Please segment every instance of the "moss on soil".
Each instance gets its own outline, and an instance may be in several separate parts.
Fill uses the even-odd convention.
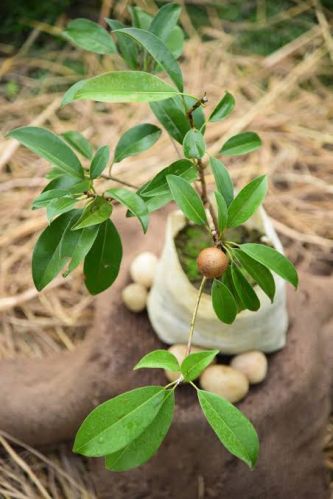
[[[202,249],[212,246],[211,236],[206,227],[199,225],[188,224],[175,236],[175,244],[179,260],[183,269],[189,280],[196,288],[199,288],[202,277],[197,268],[197,262],[196,262],[198,255]],[[260,238],[263,234],[256,229],[252,229],[250,230],[244,226],[227,229],[225,232],[225,239],[240,244],[247,242],[260,242]],[[212,281],[207,281],[206,292],[210,291]]]

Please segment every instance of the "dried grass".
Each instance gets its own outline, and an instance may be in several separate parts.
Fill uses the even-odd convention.
[[[216,153],[225,138],[244,129],[254,129],[263,137],[264,147],[257,153],[228,161],[233,179],[241,186],[256,174],[269,173],[270,191],[265,205],[292,258],[299,266],[318,273],[331,273],[333,258],[333,156],[333,105],[332,92],[321,80],[332,71],[332,21],[317,3],[303,2],[301,6],[316,9],[318,25],[267,58],[236,54],[232,50],[233,37],[214,13],[214,8],[209,11],[213,27],[204,30],[211,40],[203,45],[196,35],[187,43],[183,65],[190,94],[201,96],[206,90],[211,110],[226,88],[236,96],[237,107],[231,118],[208,129],[207,136],[211,151]],[[30,210],[32,201],[45,183],[44,175],[48,168],[47,164],[5,137],[7,131],[17,126],[31,124],[48,127],[60,133],[77,127],[97,145],[108,143],[113,147],[120,133],[133,124],[147,120],[155,121],[147,106],[111,106],[86,102],[79,102],[64,109],[59,109],[61,90],[77,79],[77,74],[67,64],[68,60],[84,62],[86,73],[90,75],[119,67],[119,62],[97,57],[68,48],[30,58],[29,52],[41,30],[50,31],[50,27],[36,24],[31,36],[15,56],[9,45],[3,48],[10,55],[2,60],[0,75],[5,81],[14,80],[22,87],[14,101],[9,101],[0,89],[0,122],[3,134],[0,144],[0,310],[1,315],[0,358],[15,358],[20,355],[38,357],[64,349],[72,349],[82,338],[92,319],[93,301],[84,289],[80,269],[65,281],[60,277],[44,292],[37,294],[33,286],[30,269],[32,248],[39,232],[45,225],[44,213]],[[5,497],[76,497],[89,498],[94,496],[82,479],[84,472],[82,462],[63,449],[49,454],[47,458],[24,446],[4,435],[0,435],[0,442],[6,455],[1,459],[0,492]],[[114,174],[130,182],[140,183],[177,156],[177,147],[165,135],[149,153],[125,161],[114,167]],[[326,458],[328,469],[333,470],[332,422],[327,433]],[[49,73],[42,79],[35,79],[34,70],[47,68]],[[189,18],[184,18],[188,31],[193,32]],[[108,10],[109,1],[103,7]]]

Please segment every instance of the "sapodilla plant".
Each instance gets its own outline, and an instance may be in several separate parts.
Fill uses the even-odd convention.
[[[137,190],[112,174],[118,162],[146,150],[156,143],[163,131],[157,125],[146,123],[132,127],[121,136],[113,149],[110,161],[110,145],[103,145],[96,150],[79,132],[73,131],[60,136],[46,129],[29,126],[15,129],[9,135],[52,164],[47,177],[50,181],[33,203],[33,209],[46,208],[49,225],[41,234],[33,251],[32,264],[33,279],[37,289],[42,290],[61,272],[67,277],[82,261],[86,287],[94,296],[111,286],[117,277],[122,259],[122,242],[112,218],[113,207],[119,203],[128,207],[127,216],[136,217],[146,233],[150,214],[173,200],[189,221],[204,226],[211,235],[212,246],[198,254],[198,267],[203,276],[189,330],[186,359],[180,365],[173,354],[162,349],[150,352],[138,362],[134,369],[159,368],[181,373],[177,380],[165,386],[145,386],[122,394],[99,405],[84,420],[75,437],[74,452],[93,457],[105,456],[106,468],[115,471],[122,471],[142,465],[156,453],[167,433],[173,418],[175,389],[184,382],[193,386],[204,414],[219,439],[226,449],[252,467],[256,464],[259,448],[258,436],[250,421],[234,406],[225,399],[197,387],[193,382],[218,354],[218,350],[191,353],[192,338],[198,309],[206,281],[212,279],[212,304],[218,318],[228,324],[232,323],[241,309],[258,310],[261,304],[248,278],[252,278],[273,302],[275,290],[272,271],[296,287],[298,283],[296,270],[287,258],[269,246],[251,243],[241,244],[226,240],[224,230],[244,224],[263,202],[267,189],[266,175],[259,176],[243,187],[236,196],[228,171],[220,159],[250,153],[262,145],[257,133],[246,131],[233,136],[223,144],[217,158],[208,154],[205,139],[206,127],[226,118],[233,110],[236,101],[227,91],[207,117],[203,110],[207,97],[193,97],[184,90],[183,76],[177,60],[182,51],[184,36],[178,24],[180,9],[178,5],[167,3],[153,17],[137,7],[131,8],[132,28],[112,19],[106,20],[111,32],[86,19],[78,19],[69,23],[63,36],[79,47],[100,54],[111,54],[122,59],[128,69],[106,73],[76,83],[64,94],[63,105],[82,99],[115,103],[149,103],[152,111],[171,138],[183,146],[183,158],[170,163]],[[208,196],[205,174],[207,158],[215,183],[216,214]],[[101,191],[98,181],[101,177],[120,185]],[[162,72],[168,77],[169,83],[155,74]]]

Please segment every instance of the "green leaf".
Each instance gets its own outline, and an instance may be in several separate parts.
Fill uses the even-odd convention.
[[[201,373],[214,359],[219,352],[219,350],[213,350],[209,351],[203,351],[190,354],[184,359],[181,365],[181,372],[183,376],[185,381],[191,381],[197,378]]]
[[[113,453],[123,448],[136,439],[152,422],[158,413],[165,399],[166,392],[162,386],[149,386],[131,390],[103,403],[94,409],[85,419],[77,432],[74,444],[73,451],[89,457],[98,457]]]
[[[130,37],[140,44],[165,71],[181,93],[183,91],[183,77],[179,66],[176,60],[167,47],[157,36],[150,32],[139,28],[124,28],[113,32],[117,35],[119,33]]]
[[[117,39],[117,43],[119,51],[122,57],[131,69],[138,69],[138,53],[137,48],[135,43],[126,36],[122,36],[118,33]],[[117,20],[111,19],[106,18],[105,20],[111,29],[112,30],[118,30],[126,27],[124,24]]]
[[[298,277],[297,272],[293,264],[283,255],[274,249],[265,245],[253,243],[247,243],[240,246],[241,251],[282,277],[284,279],[291,283],[296,289],[298,285]]]
[[[143,124],[132,127],[123,134],[118,142],[115,150],[114,159],[115,162],[119,162],[127,157],[135,155],[148,149],[156,143],[162,133],[161,129],[154,125],[150,124]]]
[[[148,30],[153,33],[163,41],[166,42],[170,34],[174,28],[177,24],[180,15],[181,9],[179,5],[172,3],[168,3],[160,8],[158,12],[154,17]]]
[[[78,159],[70,147],[59,137],[53,133],[45,129],[36,127],[30,127],[29,126],[15,129],[10,132],[9,136],[15,139],[32,151],[38,155],[49,161],[56,166],[66,174],[73,177],[83,178],[84,172],[82,167]]]
[[[173,198],[178,206],[183,212],[187,218],[194,222],[194,223],[203,224],[207,223],[207,220],[204,206],[198,194],[188,182],[182,178],[174,175],[167,175],[167,181],[172,194]]]
[[[223,232],[227,225],[228,215],[228,208],[225,200],[223,196],[220,192],[215,192],[215,196],[216,200],[218,215],[218,228],[221,234]]]
[[[194,158],[199,159],[203,157],[206,149],[205,142],[204,138],[200,131],[195,129],[190,129],[186,134],[184,138],[183,145],[184,156],[189,159]]]
[[[79,238],[72,254],[67,270],[63,273],[63,277],[67,277],[84,259],[90,250],[98,234],[99,226],[94,224],[93,226],[87,227],[79,231]]]
[[[61,215],[44,230],[38,239],[33,251],[32,262],[32,271],[34,283],[38,291],[42,290],[48,284],[52,281],[65,265],[67,259],[71,257],[75,249],[80,234],[70,230],[72,226],[80,215],[81,210],[72,210],[71,212]]]
[[[146,30],[148,30],[151,24],[153,17],[138,6],[135,6],[131,7],[130,5],[129,9],[132,19],[132,23],[136,28],[140,28]]]
[[[63,33],[64,37],[76,46],[85,50],[99,54],[111,54],[117,51],[111,37],[103,27],[91,20],[79,18],[74,20],[69,23]]]
[[[193,105],[197,100],[187,95],[184,99],[177,95],[175,97],[158,102],[154,102],[149,105],[157,118],[167,131],[171,137],[181,144],[183,144],[183,141],[186,134],[191,128],[189,120],[186,113]],[[205,121],[204,114],[201,107],[198,107],[193,113],[194,124],[197,129],[200,129],[203,125]],[[184,106],[185,102],[186,109]]]
[[[84,193],[90,189],[91,187],[91,181],[90,179],[86,179],[84,180],[76,183],[67,189],[69,194],[78,195]]]
[[[68,196],[64,196],[59,198],[51,200],[49,204],[47,206],[47,218],[50,223],[55,217],[72,210],[75,205],[77,201],[76,199]]]
[[[219,280],[214,279],[211,292],[212,300],[212,304],[215,312],[218,318],[223,322],[227,324],[231,324],[235,320],[237,313],[237,305],[234,298],[232,294],[225,284]]]
[[[211,114],[209,118],[209,122],[214,122],[222,120],[228,116],[233,110],[235,105],[235,100],[233,96],[228,92],[226,92],[224,96],[220,101]]]
[[[81,100],[86,99],[101,102],[126,103],[129,102],[152,102],[167,99],[180,93],[176,89],[154,75],[140,71],[116,71],[105,73],[89,79],[80,81],[74,84],[65,94],[61,105],[65,105],[76,100]]]
[[[236,227],[240,225],[250,218],[258,208],[264,199],[267,191],[267,177],[264,175],[254,179],[242,189],[231,203],[228,212],[228,227]]]
[[[33,201],[32,208],[33,210],[45,207],[54,199],[57,199],[62,197],[68,195],[68,191],[63,189],[54,189],[50,190],[44,191]]]
[[[181,55],[183,53],[185,37],[183,30],[178,26],[175,26],[170,33],[165,42],[165,43],[169,50],[173,55],[175,59],[178,59]]]
[[[64,133],[63,132],[62,136],[69,145],[70,145],[77,151],[82,155],[88,159],[91,159],[93,155],[93,149],[91,145],[88,141],[81,133],[74,131],[69,131]]]
[[[211,157],[209,161],[214,177],[217,189],[221,193],[224,198],[226,203],[228,207],[232,201],[234,197],[233,184],[228,171],[225,167],[223,163],[219,160],[213,157]]]
[[[90,167],[90,177],[91,179],[95,179],[99,177],[102,173],[106,167],[109,161],[110,152],[110,148],[106,145],[107,146],[101,146],[96,152],[92,160]]]
[[[95,295],[110,287],[117,277],[119,272],[122,255],[122,247],[120,238],[118,232],[110,219],[106,221],[99,225],[99,229],[98,234],[89,252],[85,258],[84,263],[85,284],[90,293]],[[71,231],[75,234],[78,231]]]
[[[147,197],[161,196],[169,194],[170,200],[172,199],[166,176],[171,175],[175,175],[181,177],[189,182],[194,181],[197,177],[197,171],[193,164],[190,160],[182,159],[174,162],[167,167],[160,171],[153,179],[143,186],[140,190],[140,195],[146,198]]]
[[[227,156],[234,156],[246,154],[255,150],[259,148],[262,144],[261,140],[257,134],[253,132],[242,132],[230,138],[222,147],[219,152]]]
[[[110,455],[106,456],[105,462],[106,468],[115,471],[125,471],[140,466],[149,460],[157,451],[164,439],[171,425],[173,417],[175,403],[174,390],[166,390],[165,400],[156,416],[150,425],[143,431],[139,437],[120,450]]]
[[[237,259],[244,268],[245,270],[255,281],[262,289],[270,299],[272,303],[274,298],[275,292],[275,282],[273,277],[270,271],[263,265],[255,260],[240,249],[234,249],[233,252]]]
[[[106,191],[107,195],[115,199],[128,208],[132,214],[138,218],[142,226],[144,232],[147,231],[149,219],[148,218],[148,212],[145,203],[140,196],[139,197],[136,193],[123,188],[113,188]]]
[[[221,442],[228,451],[246,463],[251,468],[255,467],[259,451],[259,442],[257,434],[251,422],[234,406],[229,402],[216,394],[198,389],[197,393],[200,405],[205,416],[208,422]]]
[[[161,350],[156,350],[151,352],[147,354],[138,362],[134,368],[134,370],[142,368],[160,368],[165,369],[176,372],[180,371],[180,366],[176,357],[169,351],[160,349]]]
[[[62,174],[62,175],[50,181],[43,190],[42,193],[53,190],[65,190],[67,194],[69,190],[70,189],[79,184],[81,184],[81,182],[78,178],[65,175]]]
[[[148,213],[149,214],[163,207],[169,203],[172,199],[172,198],[171,194],[164,194],[164,195],[147,198],[144,200]]]
[[[240,300],[244,308],[253,311],[257,311],[260,307],[260,302],[255,292],[240,270],[239,270],[235,264],[231,264],[231,273],[233,281],[235,287]]]
[[[73,226],[72,230],[76,230],[91,226],[102,223],[109,218],[112,212],[112,208],[111,204],[106,201],[102,196],[97,196],[93,201],[86,205],[81,216],[74,226]]]
[[[238,313],[245,309],[239,297],[233,282],[231,272],[231,265],[229,265],[222,277],[222,281],[228,289],[232,295],[236,303],[237,307],[237,313]]]

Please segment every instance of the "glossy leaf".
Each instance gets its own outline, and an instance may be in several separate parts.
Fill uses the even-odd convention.
[[[207,366],[211,364],[211,363],[219,352],[219,350],[213,350],[209,351],[204,351],[192,353],[187,356],[183,361],[181,365],[181,372],[183,376],[185,381],[191,381],[197,378]]]
[[[72,231],[71,228],[80,215],[81,210],[72,210],[71,212],[61,215],[44,230],[38,239],[33,251],[32,262],[32,271],[34,284],[39,292],[48,284],[52,281],[65,265],[67,259],[71,257],[74,251],[80,234]]]
[[[169,194],[166,194],[149,198],[145,198],[144,200],[147,210],[149,214],[165,206],[172,200],[172,196],[170,192]]]
[[[257,434],[251,422],[234,406],[231,403],[215,394],[198,389],[198,399],[203,412],[206,417],[208,422],[221,442],[228,451],[246,463],[251,468],[255,467],[259,452],[259,442]]]
[[[76,230],[102,223],[109,218],[112,212],[112,207],[110,203],[105,200],[102,196],[97,196],[93,201],[88,204],[83,211],[81,216],[71,230]]]
[[[91,180],[86,178],[86,179],[76,183],[67,189],[69,194],[78,195],[84,193],[90,189],[91,187]]]
[[[75,198],[68,196],[64,196],[59,198],[51,200],[49,204],[47,206],[47,218],[50,223],[55,217],[56,217],[73,209],[77,201]]]
[[[132,25],[137,28],[148,30],[150,27],[153,17],[141,8],[137,6],[130,6],[129,9],[131,15],[132,21]]]
[[[156,350],[148,353],[138,362],[134,368],[134,370],[142,368],[160,368],[165,369],[176,372],[180,371],[180,366],[176,357],[172,353],[167,350]]]
[[[185,37],[184,32],[179,26],[175,26],[170,33],[165,42],[165,43],[169,50],[173,55],[175,59],[178,59],[182,54],[183,53]]]
[[[229,206],[233,199],[234,195],[233,188],[233,184],[228,171],[225,167],[223,163],[219,160],[213,157],[211,157],[209,161],[214,177],[217,189],[221,193],[224,198],[226,202],[227,206]]]
[[[63,171],[63,173],[74,177],[83,178],[84,172],[80,162],[70,147],[59,137],[48,130],[42,128],[29,126],[15,129],[10,132],[9,136],[15,139],[32,151],[43,158],[49,161]]]
[[[222,120],[228,116],[233,110],[235,105],[235,100],[233,96],[228,92],[226,92],[224,96],[220,101],[211,114],[209,118],[209,122],[214,122]]]
[[[199,159],[203,157],[206,149],[204,137],[200,131],[195,129],[190,129],[186,134],[183,141],[183,146],[184,156],[190,159],[192,158]]]
[[[183,77],[179,65],[165,44],[154,34],[145,30],[137,28],[124,28],[113,32],[117,35],[119,33],[130,37],[140,44],[165,71],[181,93],[183,91]]]
[[[273,303],[275,292],[275,282],[273,277],[270,271],[263,265],[255,260],[240,249],[234,249],[233,252],[237,259],[244,268],[245,270],[255,281],[262,289],[270,299]]]
[[[241,244],[240,249],[249,256],[282,277],[284,279],[291,283],[296,289],[298,285],[298,277],[297,272],[293,264],[283,255],[273,248],[261,244],[251,243]]]
[[[135,155],[148,149],[154,145],[160,137],[162,132],[160,128],[152,124],[140,124],[129,129],[123,134],[118,142],[115,150],[114,159],[115,162],[119,162],[127,157]]]
[[[237,305],[235,300],[230,290],[226,287],[224,283],[219,280],[214,279],[211,292],[212,300],[212,304],[215,312],[218,318],[223,322],[227,324],[231,324],[235,320],[237,313]]]
[[[120,238],[118,232],[110,219],[99,225],[99,230],[96,238],[91,248],[84,261],[84,265],[85,283],[87,288],[91,294],[95,295],[110,287],[117,277],[119,272],[122,256],[122,247]],[[75,233],[80,231],[71,231]]]
[[[67,194],[69,190],[69,189],[80,184],[81,184],[81,180],[75,177],[65,175],[61,174],[63,175],[57,177],[57,178],[52,179],[44,188],[42,192],[43,193],[53,190],[65,190]]]
[[[215,192],[216,203],[217,207],[218,219],[218,228],[220,233],[222,233],[226,227],[227,226],[228,214],[228,208],[225,200],[223,196],[220,192]]]
[[[67,277],[84,259],[90,250],[96,238],[98,233],[99,227],[97,224],[92,226],[79,230],[79,237],[77,243],[71,256],[71,259],[68,266],[66,271],[63,273],[63,277]]]
[[[176,88],[168,84],[156,76],[142,71],[116,71],[105,73],[89,79],[78,81],[65,94],[61,105],[65,105],[76,100],[81,100],[85,99],[103,102],[123,103],[136,102],[152,102],[167,99],[179,93]]]
[[[138,69],[138,53],[137,48],[135,43],[126,36],[118,33],[117,40],[117,45],[120,53],[122,57],[131,69]],[[105,20],[111,29],[112,30],[118,30],[126,27],[124,24],[117,20],[111,19],[106,18]]]
[[[167,181],[174,200],[178,206],[183,212],[188,219],[194,222],[199,224],[203,224],[207,223],[207,220],[204,206],[198,194],[188,182],[182,178],[174,175],[167,175]]]
[[[175,403],[174,390],[166,390],[165,399],[158,413],[150,425],[143,431],[139,437],[120,450],[110,455],[106,456],[105,462],[106,468],[115,471],[125,471],[140,466],[149,460],[157,451],[166,436],[172,422]]]
[[[157,118],[167,131],[171,137],[181,144],[182,144],[185,136],[191,127],[189,120],[186,113],[197,100],[186,95],[183,100],[180,96],[176,96],[172,98],[158,102],[154,102],[149,105]],[[194,124],[197,129],[201,128],[205,122],[205,118],[201,107],[198,107],[193,113]]]
[[[231,265],[229,265],[227,269],[224,273],[222,277],[222,281],[228,289],[232,295],[236,303],[237,307],[237,313],[238,313],[245,309],[239,297],[233,282],[231,272]]]
[[[68,144],[72,146],[75,150],[88,159],[91,159],[93,155],[93,149],[91,145],[87,139],[80,133],[75,131],[69,131],[62,134],[62,136]]]
[[[147,197],[161,196],[169,194],[170,196],[170,200],[172,199],[169,187],[167,180],[167,175],[175,175],[181,177],[189,182],[194,181],[197,177],[197,171],[191,160],[182,159],[172,163],[172,164],[162,170],[150,181],[144,186],[140,190],[140,195],[146,198]]]
[[[149,386],[147,387],[139,388],[126,392],[103,403],[94,409],[85,419],[77,432],[73,448],[74,452],[87,456],[94,457],[100,457],[117,451],[123,448],[133,441],[150,425],[157,415],[165,399],[166,392],[162,386]]]
[[[63,36],[70,41],[76,46],[85,50],[99,54],[111,54],[117,51],[111,37],[103,27],[96,23],[88,19],[79,18],[74,20],[69,23],[63,33]]]
[[[102,173],[106,167],[109,161],[110,154],[110,150],[109,146],[105,145],[106,146],[101,146],[96,152],[92,160],[90,167],[90,177],[91,179],[95,179],[99,177]]]
[[[231,273],[234,285],[240,300],[244,308],[253,311],[257,311],[260,307],[260,302],[254,290],[242,273],[235,264],[231,264]]]
[[[132,214],[138,218],[142,226],[144,233],[147,230],[149,221],[147,208],[144,201],[136,193],[123,188],[113,188],[106,191],[107,195],[115,199],[128,208]]]
[[[180,6],[174,3],[169,3],[162,6],[154,17],[148,30],[165,42],[175,26],[176,26],[180,15],[181,10]]]
[[[220,152],[226,156],[234,156],[246,154],[255,150],[259,148],[262,144],[261,140],[257,134],[253,132],[242,132],[230,138],[221,148]]]
[[[37,209],[45,207],[54,199],[57,199],[62,197],[68,195],[68,191],[63,189],[51,189],[53,190],[48,190],[43,192],[34,200],[32,205],[32,209]]]
[[[249,219],[255,212],[264,200],[267,190],[267,177],[264,175],[254,179],[242,189],[231,203],[228,212],[228,227],[237,227]]]

